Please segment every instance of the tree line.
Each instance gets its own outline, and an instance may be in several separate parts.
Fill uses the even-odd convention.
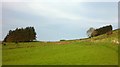
[[[112,34],[112,28],[113,30],[112,25],[107,25],[109,26],[104,26],[97,29],[94,29],[92,26],[87,32],[88,37],[92,37],[100,35],[107,33],[108,34]]]
[[[28,27],[24,28],[17,28],[14,30],[10,30],[6,37],[4,38],[3,42],[29,42],[35,40],[36,40],[36,33],[34,27]]]
[[[28,42],[36,40],[36,33],[34,27],[27,27],[25,28],[17,28],[14,30],[10,30],[9,32],[4,39],[3,42]],[[109,26],[104,26],[100,28],[96,29],[92,27],[87,31],[87,33],[88,37],[92,37],[100,35],[107,33],[108,34],[112,34],[112,25],[107,25]]]

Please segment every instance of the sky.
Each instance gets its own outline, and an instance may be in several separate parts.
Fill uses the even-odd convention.
[[[37,35],[37,40],[42,41],[58,41],[62,39],[70,40],[71,39],[76,39],[85,38],[87,37],[86,32],[90,27],[97,28],[107,25],[111,24],[113,27],[113,29],[117,29],[118,27],[118,4],[117,0],[108,0],[110,1],[105,0],[101,1],[101,0],[96,1],[94,0],[90,2],[87,0],[82,1],[78,0],[39,0],[5,0],[1,2],[3,4],[1,5],[0,6],[0,12],[2,15],[0,20],[2,20],[0,26],[2,31],[0,33],[2,35],[0,40],[3,40],[9,31],[10,30],[14,30],[14,29],[23,27],[24,28],[28,26],[32,26],[35,28]]]

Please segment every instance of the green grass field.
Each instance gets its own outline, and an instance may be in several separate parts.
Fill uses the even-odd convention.
[[[7,43],[7,45],[5,46],[3,46],[3,52],[2,50],[3,55],[2,60],[3,58],[2,63],[4,65],[118,65],[118,44],[112,40],[118,41],[117,40],[118,34],[117,35],[118,30],[115,30],[112,35],[106,35],[106,34],[96,37],[88,39],[80,40],[71,40],[56,42],[38,42],[20,43],[17,44],[13,43]]]

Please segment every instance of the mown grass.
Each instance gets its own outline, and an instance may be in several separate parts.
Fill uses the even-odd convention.
[[[112,40],[117,39],[117,34],[116,36],[117,31],[114,31],[112,35],[108,36],[107,35],[103,35],[89,39],[83,40],[74,40],[70,41],[54,42],[39,42],[21,43],[17,43],[19,44],[13,43],[7,43],[7,45],[5,46],[3,46],[3,59],[2,61],[3,65],[118,65],[118,44],[112,42]],[[107,38],[102,38],[105,37]]]
[[[87,65],[88,63],[88,65],[92,64],[90,65],[97,64],[95,65],[101,64],[103,65],[108,64],[117,65],[118,57],[118,50],[117,46],[107,43],[103,43],[99,44],[100,43],[79,42],[75,42],[77,43],[73,43],[66,45],[60,45],[50,44],[43,46],[44,45],[40,45],[37,43],[25,43],[26,44],[38,45],[33,47],[16,48],[10,49],[12,48],[5,48],[6,46],[3,47],[3,65],[9,64],[7,65],[16,64],[14,65],[19,64],[17,65],[22,64],[30,64],[32,65],[37,64],[35,65],[44,64],[60,64],[58,65],[63,64],[65,65],[66,64],[72,65],[71,64],[83,65]],[[24,43],[22,43],[18,43],[21,45]],[[13,45],[15,44],[10,44]],[[112,47],[113,46],[115,47]]]

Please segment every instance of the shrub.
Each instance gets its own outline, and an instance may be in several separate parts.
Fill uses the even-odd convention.
[[[62,41],[66,41],[64,40],[59,40]]]

